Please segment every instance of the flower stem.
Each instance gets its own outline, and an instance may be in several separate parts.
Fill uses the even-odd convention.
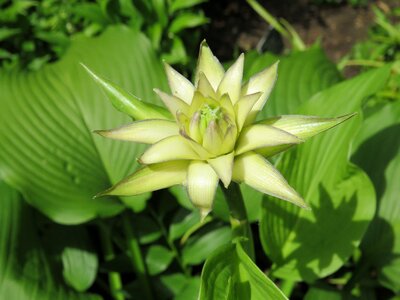
[[[99,228],[100,240],[105,261],[107,262],[113,260],[115,256],[111,240],[110,230],[103,224],[99,224]],[[108,280],[110,288],[110,291],[114,300],[124,300],[125,298],[122,292],[122,282],[120,274],[113,271],[108,273]]]
[[[247,214],[239,184],[232,182],[227,189],[222,187],[230,212],[230,221],[234,240],[235,238],[244,239],[240,242],[247,254],[254,260],[255,255],[254,252],[254,247],[252,233],[248,219]]]
[[[122,215],[122,221],[123,229],[127,242],[128,250],[134,270],[137,276],[140,283],[143,288],[146,295],[147,300],[154,299],[150,282],[147,267],[144,260],[140,247],[138,239],[131,222],[131,217],[132,215],[128,212],[124,212]]]

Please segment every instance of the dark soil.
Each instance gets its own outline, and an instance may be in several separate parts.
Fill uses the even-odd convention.
[[[259,3],[277,18],[284,18],[293,26],[307,45],[311,45],[320,37],[322,45],[329,57],[336,62],[342,57],[349,52],[354,44],[366,38],[369,27],[373,21],[372,4],[377,5],[382,9],[387,10],[394,6],[400,7],[398,0],[372,1],[368,6],[356,7],[347,4],[335,5],[317,5],[308,0],[259,0]],[[204,35],[217,56],[223,61],[231,59],[233,54],[232,44],[236,45],[241,52],[256,48],[259,43],[270,33],[272,28],[249,6],[245,0],[220,0],[218,1],[210,1],[204,5],[205,14],[212,20]]]

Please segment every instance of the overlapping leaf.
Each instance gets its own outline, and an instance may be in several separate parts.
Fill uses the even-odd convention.
[[[164,73],[147,40],[143,35],[123,27],[114,27],[98,38],[76,38],[65,57],[59,62],[32,73],[0,73],[0,172],[6,181],[25,195],[25,199],[57,222],[73,224],[83,222],[98,216],[109,216],[118,213],[123,207],[117,200],[108,198],[92,200],[93,196],[124,177],[136,167],[136,159],[143,150],[141,145],[112,141],[93,135],[91,131],[95,129],[112,128],[130,122],[127,118],[114,110],[99,88],[79,64],[81,61],[99,74],[105,76],[146,101],[153,102],[152,88],[156,86],[161,88],[165,87]],[[138,210],[143,203],[143,196],[127,202]]]
[[[360,117],[356,117],[341,126],[310,141],[283,156],[278,165],[290,184],[296,188],[312,208],[311,212],[300,210],[281,201],[269,198],[264,201],[261,223],[261,239],[264,249],[275,263],[275,274],[281,277],[299,280],[311,281],[334,272],[346,261],[360,241],[374,213],[375,205],[374,190],[368,177],[359,168],[349,165],[348,158],[350,143],[360,125]],[[363,99],[381,89],[388,78],[389,68],[385,67],[362,75],[334,86],[318,94],[300,108],[297,113],[310,115],[331,116],[357,111]]]
[[[370,177],[375,187],[377,196],[378,204],[377,213],[366,234],[361,247],[363,254],[363,258],[362,263],[375,268],[378,270],[378,280],[385,286],[391,289],[396,293],[400,292],[400,210],[399,202],[400,198],[399,192],[400,170],[400,102],[394,102],[381,107],[366,119],[356,141],[356,146],[352,159],[365,170]]]
[[[0,181],[0,291],[0,299],[37,300],[42,300],[97,299],[101,299],[101,297],[85,294],[78,294],[69,289],[56,279],[59,277],[54,275],[54,270],[37,234],[37,228],[32,208],[27,205],[17,192],[5,184],[4,182]]]
[[[252,261],[247,255],[238,243],[225,246],[219,249],[208,258],[203,269],[201,278],[202,280],[200,290],[199,300],[218,299],[224,300],[243,299],[256,300],[267,299],[282,300],[287,299],[285,296],[275,285]]]

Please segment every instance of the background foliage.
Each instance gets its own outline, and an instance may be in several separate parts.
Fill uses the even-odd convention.
[[[114,183],[137,168],[136,158],[143,152],[143,147],[135,144],[106,140],[92,134],[92,130],[119,126],[131,121],[115,110],[78,63],[84,63],[96,72],[150,103],[159,103],[151,88],[156,87],[168,91],[161,61],[165,59],[190,76],[201,35],[200,27],[209,21],[202,11],[202,0],[102,1],[2,1],[0,5],[0,197],[0,299],[245,299],[398,299],[400,295],[400,220],[399,196],[400,168],[400,112],[399,71],[400,27],[393,19],[397,10],[387,14],[375,7],[375,21],[366,40],[360,43],[337,64],[328,59],[318,44],[301,49],[288,49],[282,54],[250,52],[246,54],[245,78],[280,60],[279,78],[261,117],[285,114],[305,114],[331,117],[356,111],[358,115],[345,124],[273,159],[276,166],[312,207],[312,212],[302,210],[287,203],[261,194],[243,185],[241,187],[255,239],[256,258],[254,263],[236,243],[232,243],[228,208],[222,190],[217,191],[213,213],[202,224],[183,188],[177,187],[134,197],[92,199],[93,195]],[[342,70],[357,65],[359,75],[346,79]]]

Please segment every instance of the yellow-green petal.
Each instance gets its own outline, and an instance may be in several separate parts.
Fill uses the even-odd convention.
[[[179,98],[176,97],[165,93],[158,89],[154,89],[154,91],[160,98],[171,113],[172,115],[176,117],[177,110],[187,114],[189,110],[189,105],[185,102]]]
[[[200,159],[198,154],[195,152],[186,139],[179,135],[168,137],[154,144],[145,151],[139,160],[142,164],[151,164],[169,161],[174,160],[183,160]]]
[[[233,173],[233,180],[237,182],[243,182],[261,192],[290,202],[304,208],[309,208],[302,198],[288,183],[276,168],[269,162],[260,155],[253,152],[249,152],[247,153],[235,158]]]
[[[194,94],[192,102],[190,106],[189,113],[189,115],[191,115],[202,108],[204,104],[207,104],[215,107],[220,105],[218,101],[211,98],[205,97],[202,93],[197,90],[196,90]]]
[[[230,98],[228,94],[224,94],[220,97],[219,101],[222,108],[228,113],[230,118],[232,118],[232,120],[234,120],[235,112],[234,107]]]
[[[271,118],[264,120],[259,123],[263,124],[267,124],[272,126],[286,131],[304,140],[305,140],[324,131],[328,130],[336,126],[349,119],[355,115],[355,113],[333,118],[324,118],[312,116],[292,115],[285,115]],[[272,156],[284,151],[288,150],[293,145],[278,145],[280,146],[269,147],[257,149],[256,153],[257,152],[266,157]]]
[[[222,66],[218,60],[213,54],[211,50],[205,41],[203,41],[200,46],[200,52],[195,75],[195,79],[196,87],[198,86],[198,82],[200,73],[203,72],[206,77],[215,91],[217,89],[224,75],[224,70]]]
[[[136,195],[161,189],[176,185],[185,183],[187,175],[187,170],[189,163],[188,161],[174,161],[147,166],[140,169],[133,174],[124,179],[107,190],[96,195],[96,197],[106,195],[112,195],[125,196]]]
[[[165,70],[167,75],[168,81],[172,94],[177,97],[181,99],[188,104],[190,104],[192,100],[194,91],[194,87],[192,83],[182,75],[169,65],[166,63],[164,63]]]
[[[236,126],[231,125],[233,126],[228,127],[224,136],[223,139],[221,147],[220,153],[227,153],[233,150],[236,142],[237,134],[237,130]]]
[[[241,94],[243,98],[243,96],[255,93],[261,92],[263,93],[260,98],[256,103],[251,110],[251,118],[254,120],[257,113],[262,110],[269,96],[276,81],[277,77],[277,73],[278,61],[275,64],[251,77],[247,83],[243,86]]]
[[[200,160],[205,160],[212,157],[215,157],[215,155],[213,155],[201,145],[192,139],[188,136],[184,135],[182,135],[186,140],[188,144],[192,147],[193,151],[195,151],[200,158]]]
[[[228,153],[228,154],[217,157],[213,159],[209,159],[208,162],[217,174],[220,179],[227,189],[231,181],[232,177],[233,168],[234,152],[232,152]]]
[[[236,148],[235,151],[237,155],[256,149],[280,145],[291,144],[297,144],[302,142],[302,140],[295,136],[287,132],[269,125],[260,124],[256,124],[244,128],[241,133],[236,144]]]
[[[147,120],[137,121],[133,123],[114,129],[110,130],[100,130],[94,131],[102,136],[109,138],[118,140],[129,141],[148,144],[153,144],[167,137],[179,134],[179,129],[176,122],[168,120],[153,119]]]
[[[220,96],[226,93],[228,94],[233,104],[235,104],[239,99],[241,91],[241,87],[243,72],[244,58],[244,54],[241,54],[234,64],[229,68],[222,79],[220,84],[219,84],[217,92],[219,96]]]
[[[219,154],[220,153],[223,140],[221,136],[218,131],[219,131],[217,126],[216,121],[211,121],[205,131],[203,137],[203,146],[206,150],[215,155]]]
[[[218,98],[217,97],[216,91],[215,91],[207,78],[203,72],[200,72],[197,86],[197,90],[203,95],[206,97],[210,97],[214,99]]]
[[[144,102],[139,98],[135,96],[124,90],[124,89],[108,80],[103,78],[96,74],[83,64],[81,64],[89,74],[102,89],[114,107],[119,111],[123,113],[127,114],[136,120],[155,119],[173,119],[172,115],[164,108],[156,105]]]
[[[236,103],[234,107],[236,116],[236,121],[238,128],[239,132],[241,130],[246,123],[246,120],[249,113],[253,107],[260,97],[262,93],[257,93],[253,94],[247,95],[243,97]]]
[[[302,139],[307,139],[315,135],[334,127],[347,120],[355,115],[355,113],[333,118],[323,118],[315,116],[293,115],[284,115],[264,120],[259,123],[263,124],[267,124],[283,130],[288,132]]]
[[[189,197],[194,206],[200,210],[202,222],[204,219],[212,209],[213,205],[213,202],[219,179],[217,175],[213,169],[209,164],[202,161],[192,161],[189,166],[187,174],[187,188]]]

